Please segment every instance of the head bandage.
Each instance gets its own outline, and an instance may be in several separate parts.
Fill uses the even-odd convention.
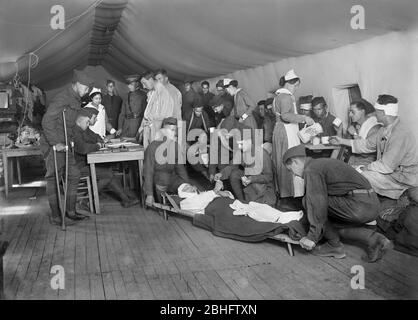
[[[398,104],[392,103],[384,105],[382,105],[376,102],[374,106],[375,109],[377,110],[381,110],[385,112],[385,115],[394,116],[398,116]]]
[[[300,109],[305,110],[312,110],[312,104],[310,103],[303,103],[305,104],[300,104]]]

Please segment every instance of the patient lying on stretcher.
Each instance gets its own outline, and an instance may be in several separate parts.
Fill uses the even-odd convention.
[[[184,183],[179,186],[178,191],[178,196],[182,199],[180,202],[180,208],[191,212],[197,214],[204,214],[204,210],[210,202],[214,199],[218,197],[228,197],[234,199],[232,193],[228,191],[221,191],[222,188],[220,184],[216,184],[213,190],[203,192],[199,192],[197,188],[188,183]]]
[[[272,207],[267,204],[255,202],[243,203],[236,199],[235,201],[227,206],[235,211],[233,211],[233,215],[238,216],[247,216],[259,222],[268,222],[285,224],[295,220],[300,220],[303,215],[302,211],[295,211],[283,212]],[[184,183],[178,187],[178,196],[182,199],[180,202],[180,208],[195,214],[205,214],[205,209],[215,198],[222,197],[227,197],[234,200],[234,197],[230,191],[222,191],[222,183],[217,183],[214,189],[210,191],[200,192],[193,186],[187,183]]]

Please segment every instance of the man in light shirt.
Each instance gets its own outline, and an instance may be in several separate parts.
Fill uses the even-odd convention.
[[[145,89],[150,90],[147,94],[147,104],[142,122],[140,128],[138,129],[138,133],[143,135],[143,145],[145,149],[155,138],[155,134],[161,127],[163,119],[174,116],[174,101],[166,87],[155,79],[155,73],[151,71],[146,71],[141,78],[141,82]]]
[[[167,71],[163,69],[160,69],[155,72],[155,79],[159,82],[165,86],[165,87],[169,92],[174,102],[174,110],[173,117],[174,117],[179,121],[181,120],[182,116],[181,110],[182,104],[182,95],[179,89],[177,89],[174,85],[169,82],[169,77],[168,79]]]

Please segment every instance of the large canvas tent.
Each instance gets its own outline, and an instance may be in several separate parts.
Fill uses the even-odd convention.
[[[186,78],[200,80],[209,78],[212,85],[221,75],[236,78],[255,100],[263,98],[278,87],[278,78],[290,68],[294,68],[303,80],[299,94],[324,95],[329,102],[332,111],[346,120],[346,109],[341,108],[345,98],[338,89],[357,83],[364,97],[373,101],[379,93],[391,93],[400,99],[401,116],[409,115],[406,120],[412,128],[418,114],[414,99],[413,90],[418,84],[416,56],[418,52],[416,25],[418,5],[415,0],[390,1],[386,0],[355,1],[337,0],[308,1],[304,0],[220,0],[214,1],[192,0],[88,0],[66,1],[39,0],[30,4],[24,0],[9,1],[1,0],[0,5],[0,81],[10,80],[17,71],[23,80],[27,80],[29,62],[35,65],[30,70],[31,81],[48,91],[49,96],[70,81],[72,70],[86,68],[102,86],[107,76],[122,81],[125,74],[140,73],[147,69],[166,68],[173,83],[179,83]],[[50,25],[52,6],[59,4],[65,9],[65,30],[53,30]],[[355,14],[350,8],[360,4],[364,7],[365,30],[352,29],[350,23]],[[123,92],[126,88],[118,82],[119,89]],[[418,139],[418,130],[414,131]]]

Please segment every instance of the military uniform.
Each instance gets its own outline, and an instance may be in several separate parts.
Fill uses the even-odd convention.
[[[119,121],[118,128],[122,130],[122,136],[129,137],[135,137],[142,122],[144,113],[146,106],[147,96],[143,91],[138,89],[132,92],[129,92],[126,100],[123,101],[121,111],[119,117]]]
[[[188,91],[183,91],[182,96],[182,104],[181,111],[183,119],[184,117],[189,111],[193,110],[193,106],[195,102],[199,97],[198,93],[195,92],[193,88],[192,88]]]
[[[104,94],[102,100],[102,104],[105,108],[106,113],[108,117],[108,121],[111,123],[112,127],[116,129],[116,130],[119,129],[118,125],[118,121],[123,101],[120,96],[114,95]]]
[[[318,137],[327,136],[333,136],[337,135],[338,132],[334,123],[337,118],[333,115],[330,113],[328,111],[326,116],[322,118],[318,118],[314,117],[314,121],[318,123],[322,126],[323,130],[323,132],[322,133],[318,135]]]
[[[43,133],[40,140],[40,147],[44,157],[47,172],[45,176],[46,182],[46,190],[51,210],[52,217],[56,218],[60,217],[60,212],[58,202],[58,197],[54,166],[54,159],[52,147],[60,143],[65,145],[66,140],[65,135],[63,117],[63,112],[65,112],[65,116],[67,131],[67,139],[69,146],[73,140],[73,132],[78,111],[81,109],[81,97],[72,87],[68,87],[54,97],[50,103],[42,121]],[[75,208],[77,192],[77,188],[80,176],[80,172],[76,163],[70,146],[68,160],[67,202],[67,211],[75,212]],[[61,176],[65,169],[65,152],[56,152],[58,174]],[[90,85],[92,81],[86,76],[80,72],[75,71],[74,76],[76,81],[86,85]]]
[[[232,96],[225,92],[219,95],[214,96],[209,103],[212,109],[215,106],[223,105],[223,108],[221,112],[217,113],[215,112],[214,118],[215,124],[217,127],[219,125],[222,120],[223,119],[229,116],[234,105],[234,100]]]
[[[222,179],[229,179],[232,190],[238,200],[248,202],[252,201],[267,204],[274,207],[277,201],[275,192],[273,176],[273,170],[271,158],[265,149],[263,149],[261,173],[252,175],[250,170],[248,174],[237,165],[230,165],[225,167],[220,171],[222,175]],[[243,188],[241,177],[246,176],[252,181],[249,185]],[[241,166],[245,169],[247,166],[244,162]]]

